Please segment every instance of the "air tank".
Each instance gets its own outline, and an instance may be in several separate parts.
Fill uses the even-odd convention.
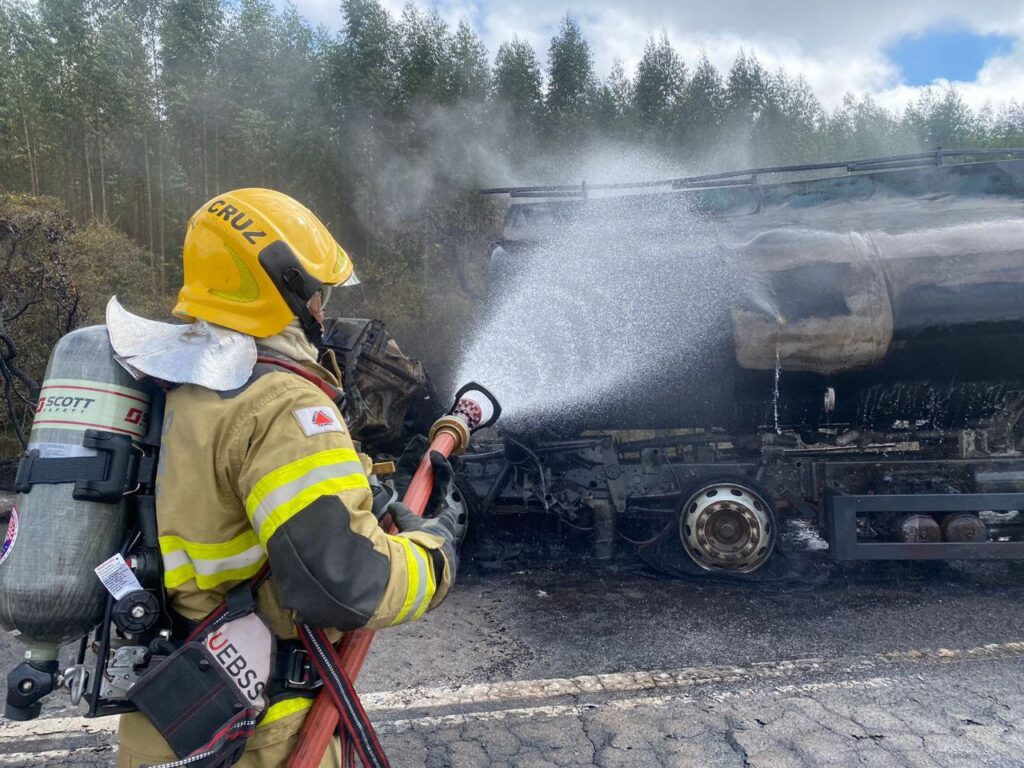
[[[110,504],[73,499],[74,483],[34,484],[28,492],[18,494],[0,559],[0,627],[15,634],[28,645],[32,659],[55,658],[59,645],[87,634],[102,618],[105,590],[93,569],[116,553],[124,542],[128,520],[126,501]],[[139,439],[145,434],[150,400],[143,384],[132,379],[114,359],[105,326],[94,326],[73,331],[59,340],[51,354],[31,430],[28,450],[43,458],[94,456],[96,451],[82,447],[86,430],[100,430]]]

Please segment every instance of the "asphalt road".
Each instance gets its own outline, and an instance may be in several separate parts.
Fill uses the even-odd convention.
[[[836,570],[819,563],[798,579],[766,584],[729,584],[663,579],[624,554],[609,564],[588,559],[585,548],[522,548],[490,542],[464,568],[454,595],[421,622],[380,634],[359,686],[395,766],[902,766],[1024,766],[1024,566],[1014,564],[964,565],[872,564]],[[0,722],[0,766],[59,765],[106,766],[113,762],[112,722],[81,720],[51,704],[44,718],[29,726]],[[17,656],[9,643],[1,654],[5,665]]]

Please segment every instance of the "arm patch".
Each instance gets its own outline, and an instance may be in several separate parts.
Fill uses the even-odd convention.
[[[346,432],[342,419],[333,409],[327,406],[314,406],[296,409],[293,413],[300,427],[307,437],[328,432]]]

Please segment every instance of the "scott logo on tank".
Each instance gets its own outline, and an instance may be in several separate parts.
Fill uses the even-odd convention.
[[[40,396],[36,408],[36,413],[40,413],[44,410],[80,411],[84,411],[95,402],[94,398],[71,396],[53,395],[55,396]]]

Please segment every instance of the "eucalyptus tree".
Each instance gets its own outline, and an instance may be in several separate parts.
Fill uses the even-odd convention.
[[[597,94],[593,118],[597,134],[616,140],[632,139],[635,128],[635,117],[633,107],[634,91],[632,82],[626,74],[624,66],[620,59],[614,59],[608,76],[602,84]]]
[[[485,101],[491,91],[492,77],[486,45],[464,17],[459,23],[452,38],[450,60],[452,69],[449,81],[450,100],[457,102],[478,103]]]
[[[725,88],[725,115],[724,126],[733,136],[733,141],[750,142],[755,121],[765,106],[769,82],[769,77],[755,56],[748,56],[745,52],[741,51],[727,74]]]
[[[975,131],[976,120],[972,112],[958,92],[953,88],[946,88],[940,91],[934,88],[927,88],[919,97],[915,103],[908,105],[903,120],[917,136],[923,147],[928,148],[961,146],[970,142]]]
[[[502,148],[515,162],[524,159],[535,145],[543,114],[542,76],[540,66],[533,48],[526,42],[514,35],[512,40],[501,44],[496,54],[493,82],[493,101],[502,140]]]
[[[685,65],[668,40],[667,34],[663,32],[660,36],[650,38],[645,45],[643,55],[638,65],[632,92],[637,127],[641,135],[661,146],[667,145],[674,115],[682,99],[686,83],[686,70]]]
[[[46,168],[54,137],[48,127],[52,117],[52,103],[47,102],[48,80],[55,66],[52,47],[38,18],[31,8],[20,3],[0,3],[0,55],[6,63],[0,69],[0,184],[10,189],[20,189],[36,194],[61,191],[59,187],[51,186],[50,169]]]
[[[674,140],[689,160],[698,160],[712,149],[722,130],[726,107],[726,92],[721,75],[703,51],[684,88],[682,96],[676,105],[675,132]]]
[[[182,209],[190,210],[215,192],[216,155],[214,149],[222,92],[219,86],[218,52],[223,41],[225,9],[220,0],[165,0],[160,26],[160,50],[163,85],[169,130],[180,174],[167,182],[177,187]]]
[[[452,95],[449,80],[454,68],[452,58],[453,39],[450,30],[436,9],[421,10],[413,1],[409,0],[403,9],[399,27],[401,35],[399,67],[399,97],[406,111],[420,104],[439,103],[450,103]]]
[[[548,54],[548,80],[545,100],[548,121],[549,139],[565,148],[577,148],[587,133],[597,88],[591,49],[583,34],[579,24],[573,17],[567,14],[561,21],[558,32],[551,41]]]
[[[782,70],[767,78],[761,108],[754,121],[754,143],[758,148],[759,162],[771,164],[783,164],[820,159],[820,127],[824,121],[825,113],[820,103],[802,76],[792,79]]]

